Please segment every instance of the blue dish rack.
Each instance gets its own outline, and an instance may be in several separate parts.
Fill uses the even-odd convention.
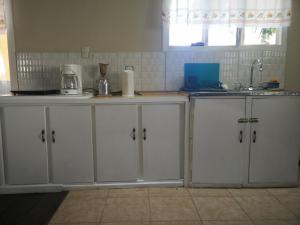
[[[186,91],[190,91],[217,90],[223,90],[223,89],[219,80],[220,76],[220,64],[216,63],[186,63],[184,66],[184,87],[180,90]]]

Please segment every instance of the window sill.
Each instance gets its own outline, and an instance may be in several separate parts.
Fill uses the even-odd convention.
[[[270,50],[275,48],[284,50],[286,49],[286,45],[252,45],[250,46],[190,46],[184,47],[174,46],[170,46],[166,49],[164,50],[165,52],[180,51],[186,51],[190,52],[195,51],[233,51],[254,50]]]

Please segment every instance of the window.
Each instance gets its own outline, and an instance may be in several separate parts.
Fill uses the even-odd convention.
[[[282,30],[278,28],[268,28],[250,27],[246,27],[244,30],[244,40],[243,44],[246,45],[272,45],[281,44],[281,42]]]
[[[11,0],[0,0],[0,94],[9,94],[12,87],[17,90],[16,76],[11,76],[12,74],[16,74],[15,62],[14,47],[14,36],[12,18],[12,4]],[[10,85],[13,83],[15,85]]]
[[[10,71],[9,64],[8,47],[7,36],[6,32],[2,32],[4,33],[0,33],[0,81],[10,81]]]
[[[208,36],[207,45],[210,46],[235,46],[237,42],[237,29],[236,27],[220,26],[212,26],[208,28]]]
[[[193,43],[198,43],[203,42],[203,33],[202,26],[200,25],[195,25],[175,24],[170,24],[169,31],[169,46],[189,46]]]
[[[281,45],[285,39],[286,29],[290,25],[291,21],[292,11],[291,13],[292,0],[212,0],[162,0],[162,19],[164,26],[164,48],[175,46],[241,46],[264,45]]]
[[[189,25],[183,24],[170,24],[169,31],[169,40],[168,44],[172,47],[179,46],[237,46],[266,45],[282,45],[282,34],[283,36],[282,28],[268,28],[252,27],[238,28],[233,26],[219,25],[209,26],[209,28],[205,28],[200,24],[193,24]]]

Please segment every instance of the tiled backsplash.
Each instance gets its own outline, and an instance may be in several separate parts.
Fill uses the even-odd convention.
[[[270,47],[262,49],[250,49],[216,50],[186,51],[154,52],[95,53],[91,54],[90,58],[82,58],[80,53],[17,53],[17,65],[19,88],[24,90],[29,89],[48,89],[60,87],[60,65],[69,63],[80,64],[83,66],[83,84],[84,88],[96,88],[99,77],[99,72],[98,63],[109,63],[108,74],[114,92],[120,90],[119,74],[124,69],[126,65],[134,66],[135,74],[135,89],[147,91],[170,90],[177,90],[183,86],[183,71],[184,63],[220,63],[221,72],[220,75],[222,82],[232,87],[237,83],[241,83],[245,86],[249,84],[250,70],[251,62],[256,58],[262,58],[264,65],[264,70],[262,74],[262,81],[267,81],[273,78],[278,79],[283,89],[284,85],[284,77],[286,49],[281,47]],[[256,73],[255,78],[256,85],[260,80],[260,76]]]

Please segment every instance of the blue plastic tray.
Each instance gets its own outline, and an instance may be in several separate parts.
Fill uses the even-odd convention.
[[[194,89],[213,88],[219,88],[219,84],[220,64],[216,63],[186,63],[184,66],[184,89]]]

